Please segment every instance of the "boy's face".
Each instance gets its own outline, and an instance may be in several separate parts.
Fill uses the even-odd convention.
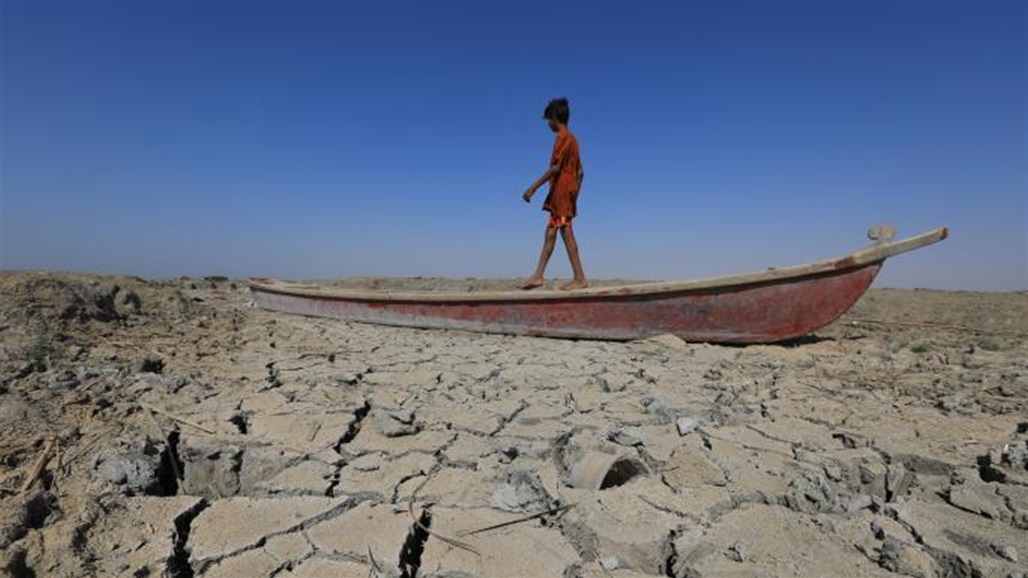
[[[546,119],[548,125],[552,132],[559,132],[559,123],[555,119],[551,118]]]

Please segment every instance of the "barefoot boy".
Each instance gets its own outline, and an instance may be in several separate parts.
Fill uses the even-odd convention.
[[[549,101],[543,116],[551,130],[557,134],[554,145],[549,167],[545,173],[523,193],[523,199],[528,203],[539,187],[548,182],[551,188],[542,208],[550,213],[543,246],[535,272],[520,288],[532,289],[543,285],[544,272],[555,245],[557,230],[561,233],[573,271],[573,280],[561,286],[562,291],[588,287],[588,283],[583,271],[571,222],[576,215],[577,199],[584,176],[577,140],[567,127],[570,115],[568,100],[564,97]]]

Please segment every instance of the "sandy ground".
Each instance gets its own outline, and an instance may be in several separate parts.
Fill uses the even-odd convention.
[[[0,572],[17,577],[144,576],[563,576],[1024,576],[1028,554],[1028,295],[874,289],[837,323],[800,342],[782,346],[721,347],[664,337],[629,343],[589,342],[378,327],[253,310],[246,288],[225,279],[148,282],[134,278],[4,272],[0,277]],[[363,280],[349,285],[442,287],[444,281]],[[494,284],[465,279],[450,286],[474,290]]]

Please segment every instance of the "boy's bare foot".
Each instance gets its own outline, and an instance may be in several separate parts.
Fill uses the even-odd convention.
[[[560,286],[559,289],[564,291],[568,291],[587,288],[589,285],[586,280],[577,280],[577,279],[569,282]]]
[[[519,288],[523,290],[529,290],[537,288],[543,286],[545,280],[538,278],[530,278],[519,286]]]

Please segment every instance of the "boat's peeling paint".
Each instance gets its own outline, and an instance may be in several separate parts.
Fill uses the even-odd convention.
[[[658,294],[641,294],[625,292],[536,300],[470,300],[462,301],[372,300],[330,295],[295,294],[280,290],[267,290],[257,283],[251,285],[257,306],[272,310],[378,324],[556,337],[625,340],[670,333],[689,341],[729,343],[761,343],[787,340],[809,333],[833,321],[855,303],[871,284],[881,265],[881,261],[860,266],[840,267],[831,272],[729,287],[697,289]]]

